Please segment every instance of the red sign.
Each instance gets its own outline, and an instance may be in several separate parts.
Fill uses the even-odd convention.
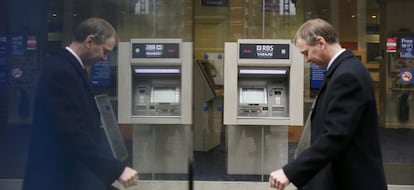
[[[387,38],[386,43],[386,52],[397,52],[397,38],[395,37],[389,37],[391,38]]]
[[[36,50],[36,46],[37,42],[36,36],[32,35],[28,35],[27,38],[27,50]]]

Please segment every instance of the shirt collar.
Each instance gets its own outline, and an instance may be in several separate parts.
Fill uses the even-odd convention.
[[[85,67],[82,61],[78,55],[69,47],[66,47],[66,51],[67,50],[72,54],[75,56],[75,57],[79,62],[82,68],[85,69]]]
[[[342,50],[338,51],[330,61],[326,69],[327,71],[329,69],[332,64],[339,55],[345,51],[345,49],[340,49]]]

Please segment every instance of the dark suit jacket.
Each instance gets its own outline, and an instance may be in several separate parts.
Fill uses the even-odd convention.
[[[121,174],[126,165],[114,158],[108,149],[101,148],[105,141],[103,130],[100,126],[100,115],[95,102],[86,73],[77,60],[69,51],[63,49],[58,51],[53,55],[48,57],[47,62],[43,65],[36,94],[31,143],[24,182],[24,190],[36,189],[49,190],[66,189],[70,190],[95,189],[107,189]]]
[[[382,190],[387,189],[383,167],[382,156],[379,142],[377,114],[373,84],[370,76],[364,65],[348,50],[338,56],[327,71],[314,108],[311,120],[311,146],[306,150],[296,159],[287,164],[283,169],[289,180],[296,186],[300,188],[308,184],[305,189],[313,189],[318,190],[325,189],[362,190],[369,189]]]

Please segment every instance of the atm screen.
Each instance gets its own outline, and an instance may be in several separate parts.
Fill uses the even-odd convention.
[[[241,88],[240,97],[240,103],[243,104],[267,104],[267,98],[266,89],[264,88]]]
[[[179,102],[179,98],[177,88],[175,87],[154,87],[152,88],[151,97],[151,103],[177,103]]]

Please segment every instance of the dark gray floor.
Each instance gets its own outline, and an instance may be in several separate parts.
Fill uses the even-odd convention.
[[[30,131],[30,126],[23,125],[9,126],[0,126],[0,179],[20,179],[23,177],[28,149],[29,145]]]
[[[414,185],[414,129],[387,129],[381,128],[380,133],[380,137],[383,151],[384,165],[386,171],[387,181],[390,184]],[[31,126],[27,125],[9,125],[7,126],[0,126],[0,179],[21,179],[24,174],[25,163],[28,150]],[[264,176],[246,175],[226,175],[226,154],[224,144],[224,137],[223,135],[221,145],[207,152],[194,152],[194,180],[225,181],[261,181]],[[159,175],[157,179],[187,179],[188,175],[178,176],[167,176]],[[293,143],[289,145],[290,159],[297,145]],[[131,142],[126,142],[129,148]],[[268,179],[266,175],[264,179]]]
[[[388,185],[389,184],[395,184],[414,185],[414,129],[381,129],[380,134],[381,141],[384,163],[384,167]]]

